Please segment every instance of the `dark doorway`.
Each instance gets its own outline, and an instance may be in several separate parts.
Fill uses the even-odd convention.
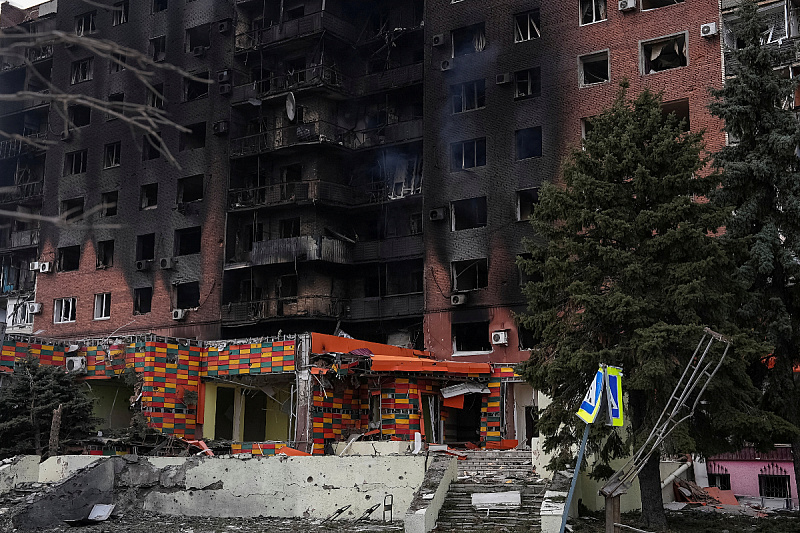
[[[423,426],[425,434],[425,438],[428,443],[434,443],[441,442],[441,437],[439,434],[439,400],[438,396],[432,395],[422,395],[423,422]]]
[[[445,421],[445,442],[449,444],[471,442],[478,442],[480,439],[480,430],[482,398],[481,394],[474,393],[464,395],[463,400],[463,408],[447,407],[447,417]]]
[[[215,439],[220,439],[233,440],[234,401],[235,393],[235,389],[226,387],[217,387],[216,393],[215,435]]]
[[[242,392],[245,394],[243,442],[259,442],[265,440],[266,428],[267,395],[260,391],[247,390]]]

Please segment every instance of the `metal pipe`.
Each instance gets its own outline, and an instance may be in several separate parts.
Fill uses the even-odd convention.
[[[671,474],[661,483],[661,489],[663,489],[673,482],[677,477],[688,469],[693,464],[691,459],[679,467]]]
[[[583,459],[591,425],[586,423],[579,452],[574,470],[574,472],[569,491],[565,504],[560,529],[560,533],[564,533],[568,516],[569,510],[575,490],[580,469]],[[599,400],[602,401],[602,394]]]

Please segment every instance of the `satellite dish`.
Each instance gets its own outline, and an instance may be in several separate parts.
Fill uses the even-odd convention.
[[[286,99],[286,105],[285,103],[287,117],[290,121],[294,121],[296,116],[296,102],[294,94],[291,92],[289,92]]]

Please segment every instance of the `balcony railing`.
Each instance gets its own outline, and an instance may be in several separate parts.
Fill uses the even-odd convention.
[[[36,181],[38,182],[22,183],[2,189],[8,189],[7,191],[0,193],[0,204],[9,203],[18,203],[37,199],[41,199],[43,192],[43,181]]]
[[[276,239],[255,242],[250,253],[250,262],[254,265],[265,265],[287,263],[293,263],[297,261],[311,261],[318,260],[342,264],[348,264],[352,262],[352,253],[349,243],[321,236],[303,236],[290,238]]]
[[[344,146],[352,146],[354,132],[335,124],[324,121],[314,121],[288,127],[284,127],[231,140],[230,157],[240,157],[270,152],[282,148],[304,143],[326,143]]]
[[[371,201],[371,196],[351,187],[335,183],[316,180],[272,185],[253,188],[234,189],[229,192],[229,210],[235,210],[246,209],[256,207],[271,206],[307,202],[324,202],[332,204],[347,206],[362,205]]]
[[[0,159],[4,159],[16,157],[22,154],[39,150],[37,146],[32,145],[30,142],[26,142],[20,139],[7,139],[0,142]],[[47,133],[35,133],[37,134],[27,135],[26,138],[33,142],[46,140]]]
[[[53,55],[53,44],[44,44],[44,45],[27,48],[25,54],[28,60],[33,62],[51,58]]]
[[[0,289],[4,295],[15,292],[29,292],[35,290],[35,272],[25,269],[19,269],[13,266],[5,265],[2,271],[2,283],[0,283]]]
[[[38,246],[40,229],[34,229],[32,230],[28,230],[12,232],[9,234],[5,232],[0,239],[0,248],[22,248],[34,246]]]
[[[375,128],[367,129],[354,132],[353,137],[353,149],[371,148],[384,145],[421,139],[423,135],[423,123],[422,118],[389,124]]]
[[[422,82],[423,78],[423,64],[420,62],[411,65],[403,66],[364,76],[358,79],[357,88],[360,94],[366,94],[383,91],[394,88],[402,87]]]
[[[222,305],[221,314],[223,323],[233,323],[285,318],[289,317],[294,318],[302,317],[337,318],[341,316],[344,308],[342,299],[328,296],[304,296],[293,298],[280,298],[230,303]]]
[[[309,87],[325,86],[347,92],[353,92],[353,81],[342,74],[337,70],[326,66],[315,66],[288,74],[273,76],[268,79],[252,82],[235,87],[232,98],[233,102],[243,102],[255,98],[263,98]]]
[[[379,241],[361,241],[356,243],[353,248],[353,260],[357,262],[373,261],[393,259],[408,257],[421,256],[424,252],[423,238],[422,234],[408,236],[391,238]]]
[[[319,12],[281,23],[276,23],[269,27],[250,31],[236,36],[236,51],[242,51],[271,45],[294,38],[310,35],[324,31],[351,43],[355,44],[358,39],[359,31],[353,26],[328,12]]]
[[[363,320],[421,315],[424,309],[424,296],[421,292],[416,294],[395,295],[376,298],[362,298],[349,300],[347,310],[348,310],[347,317],[353,320]]]

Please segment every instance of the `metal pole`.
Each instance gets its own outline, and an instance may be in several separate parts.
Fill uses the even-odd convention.
[[[566,501],[560,529],[560,533],[564,533],[568,516],[569,510],[576,486],[578,477],[584,454],[589,434],[590,424],[586,424],[581,443],[569,492]],[[600,400],[602,402],[602,394]]]

